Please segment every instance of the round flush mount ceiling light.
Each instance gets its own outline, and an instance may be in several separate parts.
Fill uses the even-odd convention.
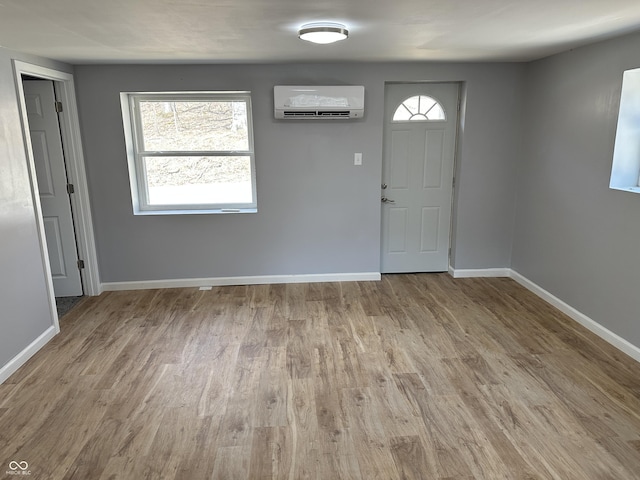
[[[348,31],[344,25],[336,23],[321,22],[323,23],[312,23],[303,25],[299,30],[298,33],[299,38],[303,40],[318,44],[330,44],[348,38]]]

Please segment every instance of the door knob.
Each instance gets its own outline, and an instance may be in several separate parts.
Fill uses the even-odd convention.
[[[391,200],[386,197],[382,197],[381,200],[382,203],[395,203],[395,201]]]

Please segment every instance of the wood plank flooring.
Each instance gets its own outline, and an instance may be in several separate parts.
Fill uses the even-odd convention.
[[[26,461],[33,479],[160,479],[164,480],[241,479],[427,479],[431,480],[640,479],[640,365],[581,327],[510,279],[453,279],[447,274],[386,275],[381,282],[369,282],[218,287],[206,292],[195,288],[106,293],[86,300],[61,321],[62,332],[0,387],[0,478],[9,478],[9,463]]]

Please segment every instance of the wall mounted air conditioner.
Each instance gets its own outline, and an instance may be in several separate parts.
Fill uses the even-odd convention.
[[[274,86],[274,113],[276,119],[339,119],[360,118],[364,117],[364,86]]]

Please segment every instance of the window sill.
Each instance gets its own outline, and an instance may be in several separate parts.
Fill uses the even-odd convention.
[[[229,208],[227,209],[203,209],[191,210],[187,209],[183,210],[135,210],[133,215],[139,215],[144,216],[149,215],[153,216],[164,215],[199,215],[206,214],[204,215],[215,214],[234,214],[257,213],[257,208]]]
[[[640,186],[627,186],[629,187],[620,186],[618,187],[610,186],[610,189],[628,192],[639,194],[640,194]]]

